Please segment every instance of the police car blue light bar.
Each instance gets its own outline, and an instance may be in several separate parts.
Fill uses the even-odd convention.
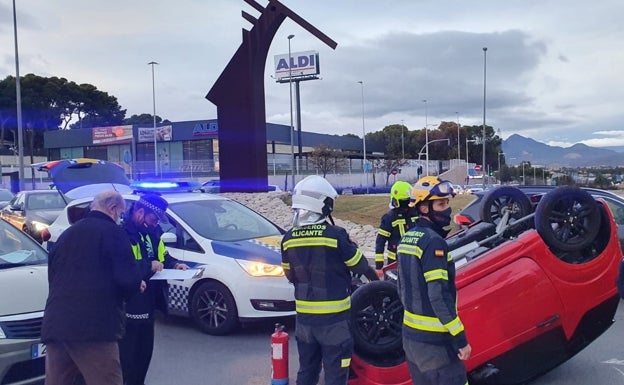
[[[145,192],[175,192],[190,191],[201,188],[199,182],[175,181],[140,181],[138,182],[134,182],[130,184],[130,187],[136,191]]]

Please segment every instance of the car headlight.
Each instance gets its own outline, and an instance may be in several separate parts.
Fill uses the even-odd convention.
[[[49,226],[49,224],[37,221],[32,221],[31,224],[34,229],[38,232],[40,232],[44,229],[48,228]]]
[[[239,265],[244,269],[246,273],[253,277],[264,277],[262,276],[279,277],[284,276],[284,272],[281,266],[277,265],[269,264],[262,262],[236,259]]]

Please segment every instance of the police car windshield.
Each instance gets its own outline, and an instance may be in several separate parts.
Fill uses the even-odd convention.
[[[238,202],[227,200],[197,200],[170,204],[169,208],[189,226],[202,237],[219,241],[236,241],[271,236],[282,236],[281,230],[265,218]]]

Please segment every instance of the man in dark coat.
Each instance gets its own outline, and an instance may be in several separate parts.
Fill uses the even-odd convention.
[[[120,226],[116,224],[125,207],[124,201],[119,193],[110,190],[101,193],[96,196],[86,217],[64,231],[49,254],[49,292],[42,325],[42,340],[47,346],[46,369],[46,385],[67,385],[76,384],[99,385],[122,385],[122,377],[118,346],[118,341],[124,334],[124,301],[143,290],[145,285],[133,256],[129,238]]]

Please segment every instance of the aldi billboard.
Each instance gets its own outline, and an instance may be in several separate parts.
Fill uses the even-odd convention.
[[[284,82],[289,80],[291,70],[293,79],[317,76],[320,74],[319,55],[317,51],[305,51],[301,52],[291,53],[289,62],[289,55],[277,55],[274,57],[275,73],[275,77],[278,82]]]

